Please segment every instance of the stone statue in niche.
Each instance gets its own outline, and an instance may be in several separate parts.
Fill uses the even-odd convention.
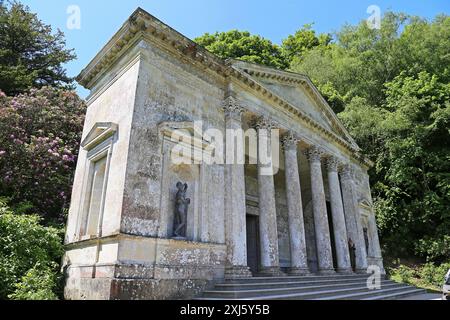
[[[186,237],[187,214],[189,203],[190,205],[190,199],[186,197],[186,192],[188,187],[187,183],[178,182],[176,186],[178,190],[176,194],[175,203],[174,231],[174,239],[185,239]]]

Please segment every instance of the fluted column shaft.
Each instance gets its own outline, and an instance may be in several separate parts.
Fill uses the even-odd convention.
[[[274,175],[269,173],[272,171],[272,162],[270,159],[268,163],[261,163],[262,159],[268,158],[261,155],[265,152],[270,153],[272,149],[271,144],[271,132],[272,126],[266,119],[260,118],[256,124],[256,128],[258,133],[258,184],[259,206],[260,255],[261,259],[261,268],[260,273],[266,275],[278,275],[281,273],[279,267],[279,253],[277,228],[276,209],[275,196]]]
[[[246,207],[245,176],[244,165],[237,162],[237,154],[244,151],[237,148],[232,148],[234,153],[233,157],[234,163],[225,165],[225,232],[227,248],[227,260],[225,274],[225,278],[234,278],[247,277],[251,276],[247,263],[246,223]],[[225,102],[224,108],[226,129],[230,129],[237,130],[242,129],[241,116],[243,110],[231,96]],[[227,141],[227,143],[234,143],[234,141]]]
[[[343,204],[338,174],[338,161],[333,157],[328,158],[326,163],[329,188],[330,201],[333,225],[335,248],[337,264],[337,271],[340,272],[345,273],[352,272],[348,244],[348,238],[346,228]]]
[[[318,148],[313,146],[306,152],[310,163],[311,185],[312,199],[314,222],[316,244],[318,260],[318,265],[319,273],[334,273],[330,236],[327,213],[321,165],[321,159],[322,153]]]
[[[288,134],[282,139],[285,159],[285,178],[288,213],[288,217],[290,244],[290,249],[291,263],[290,274],[309,274],[307,259],[306,245],[301,190],[300,179],[298,167],[297,140],[292,134]]]
[[[355,256],[356,272],[363,273],[367,271],[367,255],[364,238],[363,227],[362,229],[360,214],[356,197],[356,192],[353,179],[353,170],[349,165],[345,165],[341,171],[341,184],[347,231],[348,236],[353,242],[355,246]]]

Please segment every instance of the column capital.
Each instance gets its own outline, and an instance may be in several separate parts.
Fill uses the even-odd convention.
[[[234,119],[241,120],[241,117],[245,110],[237,101],[234,97],[230,96],[224,100],[223,105],[222,107],[224,111],[226,116]]]
[[[274,129],[277,127],[275,123],[272,120],[265,116],[259,116],[253,120],[252,125],[255,129],[259,130],[260,129],[265,129],[269,130]]]
[[[349,164],[345,164],[343,165],[342,165],[339,172],[341,176],[341,179],[346,180],[353,179],[354,174],[354,170],[352,166]]]
[[[281,141],[282,146],[285,150],[292,149],[296,148],[298,143],[300,140],[292,131],[288,131],[287,133],[282,136]]]
[[[312,146],[308,148],[304,153],[309,161],[310,162],[320,162],[321,160],[321,159],[325,153],[323,149],[319,147],[315,146]]]
[[[326,160],[326,167],[329,172],[337,172],[339,168],[342,164],[340,160],[334,156],[329,156]]]

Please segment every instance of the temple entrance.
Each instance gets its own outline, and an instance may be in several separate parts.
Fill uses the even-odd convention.
[[[329,201],[327,201],[326,204],[328,221],[330,234],[330,239],[332,252],[333,266],[336,271],[337,268],[337,264],[336,249],[334,233],[334,228],[332,218],[331,205]]]
[[[252,215],[246,215],[246,227],[247,233],[246,231],[247,245],[247,264],[253,274],[256,274],[259,270],[259,263],[260,259],[259,258],[260,254],[259,241],[259,221],[258,216]]]

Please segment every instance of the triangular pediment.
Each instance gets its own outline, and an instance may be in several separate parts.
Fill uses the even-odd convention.
[[[349,143],[357,149],[359,148],[344,126],[309,78],[304,75],[280,70],[247,62],[237,61],[233,61],[233,67],[237,68],[243,72],[254,81],[281,99],[287,102],[306,115],[312,120],[340,137]]]
[[[297,85],[291,85],[285,84],[275,80],[264,78],[259,77],[255,77],[263,86],[286,100],[293,105],[297,107],[302,111],[307,114],[310,118],[316,121],[329,130],[334,131],[332,122],[327,116],[324,112],[323,109],[316,105],[316,104],[310,96],[304,89]]]
[[[116,133],[118,128],[117,124],[110,122],[97,122],[92,128],[86,136],[81,143],[81,146],[88,151],[92,149]]]

